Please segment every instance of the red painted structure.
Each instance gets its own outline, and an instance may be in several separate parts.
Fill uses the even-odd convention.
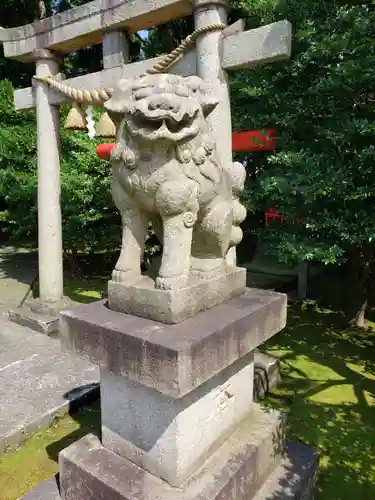
[[[275,129],[270,128],[262,130],[254,130],[239,132],[232,132],[232,148],[233,152],[267,151],[274,151],[276,147]],[[96,150],[98,157],[104,160],[109,160],[112,151],[115,146],[115,143],[103,143],[98,146]],[[274,209],[270,208],[265,213],[265,220],[267,227],[271,220],[278,220],[283,224],[285,216]],[[299,222],[300,218],[295,221]]]
[[[235,152],[266,151],[272,151],[276,149],[275,129],[266,129],[262,130],[253,130],[241,132],[232,132],[232,151]]]
[[[262,130],[253,130],[241,132],[232,132],[232,148],[233,152],[266,151],[271,151],[276,149],[275,130],[273,129],[266,129]],[[105,143],[99,145],[96,150],[98,157],[104,160],[109,160],[111,152],[115,145],[114,143]]]
[[[109,160],[112,151],[115,146],[115,143],[104,143],[97,146],[96,152],[98,157],[103,160]]]

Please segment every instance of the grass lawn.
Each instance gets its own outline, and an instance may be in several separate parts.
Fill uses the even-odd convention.
[[[273,338],[265,347],[268,352],[281,358],[282,362],[283,383],[267,400],[265,404],[284,410],[288,413],[288,436],[299,441],[315,445],[322,456],[315,500],[375,500],[375,332],[341,330],[338,326],[339,315],[334,310],[326,309],[311,310],[307,307],[291,305],[288,314],[288,327]],[[100,432],[100,413],[98,403],[82,410],[77,414],[60,419],[51,428],[39,433],[27,441],[17,450],[0,457],[0,500],[14,500],[40,482],[49,478],[58,470],[57,457],[59,451],[88,432]],[[99,277],[88,286],[87,282],[73,281],[70,285],[70,297],[85,302],[99,297],[98,290],[104,289]]]
[[[351,331],[338,329],[338,314],[326,309],[312,311],[299,306],[289,308],[287,329],[277,335],[265,346],[268,352],[281,358],[282,364],[283,382],[268,399],[267,404],[287,412],[288,416],[288,437],[306,443],[314,445],[320,453],[321,458],[316,495],[316,500],[366,500],[375,499],[375,332]]]

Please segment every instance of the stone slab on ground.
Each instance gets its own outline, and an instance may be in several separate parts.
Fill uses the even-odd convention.
[[[59,341],[38,333],[30,329],[16,325],[2,318],[0,322],[0,399],[1,403],[0,420],[0,453],[19,444],[29,435],[49,425],[53,418],[64,413],[88,400],[98,397],[99,393],[98,387],[99,375],[98,369],[89,363],[62,352]]]
[[[287,441],[285,453],[284,457],[279,464],[266,480],[255,495],[242,496],[237,496],[237,499],[246,500],[313,500],[316,475],[318,464],[318,456],[312,448],[292,441]],[[50,480],[42,484],[22,497],[22,500],[62,500],[60,490],[58,477],[55,477]],[[134,484],[134,495],[127,497],[131,500],[147,499],[146,495],[141,493],[142,485],[142,477],[139,483]],[[114,490],[111,495],[105,498],[107,500],[119,500],[121,499]],[[100,500],[100,493],[97,489],[98,497],[82,497],[78,500]],[[132,486],[129,482],[129,490]]]
[[[57,335],[59,330],[60,311],[65,310],[69,310],[82,305],[69,299],[65,298],[61,300],[62,307],[53,312],[50,310],[47,312],[37,310],[39,309],[34,310],[35,306],[40,304],[40,299],[30,299],[21,307],[13,308],[8,311],[8,319],[14,323],[19,325],[28,327],[37,332],[43,333],[47,335]]]
[[[9,320],[16,324],[30,328],[36,331],[44,334],[49,335],[53,334],[58,331],[59,322],[59,318],[57,315],[53,317],[41,315],[30,310],[27,306],[22,306],[24,307],[19,307],[9,310],[8,314]]]
[[[269,476],[254,498],[248,498],[245,500],[314,500],[314,493],[319,459],[318,455],[312,447],[300,444],[294,441],[287,441],[285,456],[278,468]]]
[[[190,478],[187,482],[176,488],[142,468],[103,447],[97,437],[88,435],[71,445],[60,453],[59,458],[61,492],[64,500],[96,500],[100,498],[108,500],[157,500],[161,498],[167,500],[240,500],[252,492],[254,496],[267,477],[280,463],[284,446],[284,425],[283,420],[278,411],[263,411],[255,404],[252,410],[236,429]]]
[[[17,307],[27,293],[33,281],[36,277],[38,272],[38,261],[37,252],[29,249],[16,248],[11,246],[3,246],[0,250],[0,313],[6,316],[9,310]]]

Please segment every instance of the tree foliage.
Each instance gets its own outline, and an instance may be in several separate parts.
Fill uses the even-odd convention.
[[[268,231],[273,249],[281,260],[296,262],[300,260],[320,261],[326,264],[339,264],[350,260],[355,280],[353,313],[361,323],[374,260],[375,219],[373,212],[375,189],[374,135],[375,129],[375,67],[372,50],[375,45],[375,13],[372,3],[355,0],[232,0],[232,22],[237,17],[245,17],[247,29],[287,18],[293,25],[293,52],[290,60],[241,71],[230,75],[233,124],[234,130],[243,130],[275,127],[277,131],[277,151],[268,155],[251,154],[248,170],[253,174],[248,180],[245,199],[250,213],[273,207],[286,214],[285,224]],[[163,52],[162,47],[171,48],[179,22],[152,30],[148,49]],[[186,22],[180,22],[180,27],[186,28]]]
[[[89,139],[83,133],[68,133],[62,129],[61,138],[61,197],[63,228],[63,239],[65,250],[75,250],[89,252],[100,250],[112,250],[118,247],[120,239],[120,220],[111,199],[109,167],[107,163],[99,160],[95,152],[97,142]],[[2,81],[0,85],[0,193],[4,196],[7,208],[7,216],[12,229],[11,233],[14,240],[35,244],[37,239],[37,171],[36,135],[35,112],[15,112],[13,106],[13,89],[10,81]],[[62,114],[66,116],[65,108]]]
[[[286,223],[273,231],[273,246],[281,260],[314,260],[329,264],[341,263],[349,259],[356,279],[355,299],[352,303],[354,315],[362,322],[374,257],[375,221],[373,210],[375,198],[375,147],[374,143],[375,121],[375,67],[372,54],[375,41],[375,13],[371,3],[312,0],[307,1],[291,0],[270,5],[266,0],[252,12],[261,24],[285,18],[293,22],[293,54],[291,60],[236,74],[232,80],[232,94],[234,126],[239,129],[258,128],[275,126],[277,130],[277,151],[267,157],[260,166],[260,173],[250,192],[250,206],[274,207],[287,215]],[[297,217],[303,220],[299,223],[294,222]]]

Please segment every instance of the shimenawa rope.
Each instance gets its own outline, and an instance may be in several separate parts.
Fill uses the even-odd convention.
[[[52,76],[43,77],[33,76],[35,80],[43,82],[47,84],[53,89],[63,94],[72,100],[84,104],[101,106],[105,102],[109,100],[115,90],[112,88],[97,90],[79,89],[65,84],[57,80]],[[210,24],[197,29],[191,34],[186,37],[180,45],[169,54],[165,55],[162,60],[157,63],[144,74],[154,74],[163,73],[173,65],[179,58],[183,54],[192,46],[194,45],[198,37],[202,34],[219,30],[222,30],[227,27],[225,24]]]

